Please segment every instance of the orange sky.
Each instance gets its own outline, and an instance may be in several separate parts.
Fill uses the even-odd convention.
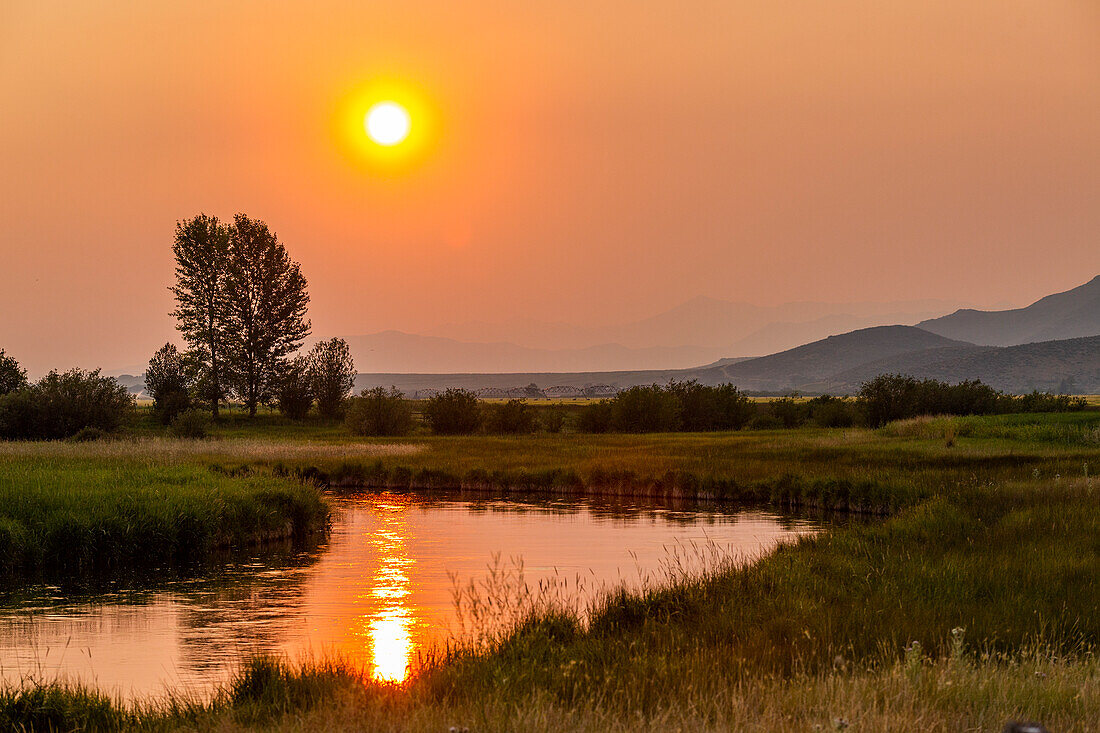
[[[171,238],[175,220],[202,211],[228,217],[240,210],[269,222],[303,266],[313,297],[311,315],[317,335],[425,328],[448,320],[533,318],[598,324],[646,316],[697,295],[761,303],[935,298],[1021,304],[1100,274],[1100,5],[1093,0],[804,0],[588,1],[214,2],[167,3],[0,0],[0,345],[32,368],[138,364],[170,336]],[[439,117],[432,144],[416,164],[384,176],[353,158],[333,133],[333,117],[351,90],[378,77],[418,86]]]

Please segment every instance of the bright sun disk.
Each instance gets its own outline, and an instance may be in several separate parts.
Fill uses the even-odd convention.
[[[380,145],[387,146],[396,145],[406,139],[410,131],[411,121],[409,114],[403,106],[391,101],[384,101],[371,106],[364,119],[364,127],[371,140]]]

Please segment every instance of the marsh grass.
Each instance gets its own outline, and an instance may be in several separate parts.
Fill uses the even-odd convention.
[[[0,575],[84,576],[118,572],[135,567],[178,566],[197,561],[216,550],[291,538],[303,538],[327,526],[328,503],[315,487],[271,476],[232,477],[198,465],[64,457],[52,453],[47,447],[46,454],[33,457],[0,454]]]

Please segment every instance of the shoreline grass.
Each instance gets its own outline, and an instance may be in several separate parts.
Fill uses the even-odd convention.
[[[0,577],[45,575],[51,577],[94,576],[142,567],[179,566],[198,561],[218,550],[292,538],[297,540],[326,528],[329,510],[326,500],[315,487],[272,476],[231,477],[197,465],[63,457],[49,454],[42,456],[18,456],[0,453]]]

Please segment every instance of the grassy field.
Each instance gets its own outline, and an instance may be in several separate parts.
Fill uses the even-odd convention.
[[[380,686],[337,664],[255,663],[212,703],[157,703],[129,710],[87,693],[55,687],[11,691],[0,697],[0,721],[60,729],[128,727],[274,728],[292,730],[427,730],[466,726],[471,730],[995,730],[1012,718],[1042,719],[1052,730],[1100,730],[1100,673],[1095,654],[1100,634],[1100,484],[1092,478],[1100,464],[1100,413],[1085,413],[922,419],[891,424],[880,430],[804,430],[719,434],[421,438],[366,443],[325,425],[291,426],[272,418],[245,429],[235,422],[219,427],[216,439],[191,443],[150,438],[104,445],[32,444],[0,446],[0,460],[22,465],[61,462],[139,464],[170,449],[179,468],[239,481],[264,481],[274,472],[406,479],[412,485],[459,480],[491,490],[694,491],[738,491],[743,499],[781,504],[794,495],[888,511],[882,522],[848,524],[797,542],[747,568],[721,567],[703,577],[673,577],[641,593],[610,596],[584,622],[559,609],[545,608],[511,634],[437,656],[413,681],[401,686]]]

